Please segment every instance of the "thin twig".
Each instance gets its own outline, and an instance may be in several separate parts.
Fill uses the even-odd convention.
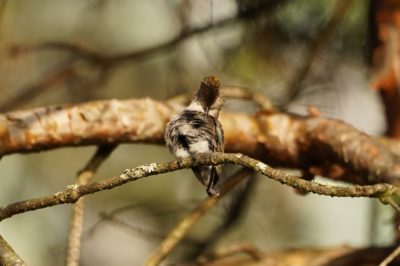
[[[210,165],[229,164],[242,165],[283,184],[309,192],[321,195],[336,197],[366,197],[377,198],[387,205],[389,199],[395,196],[400,196],[400,188],[386,183],[381,183],[363,186],[359,185],[345,186],[338,186],[326,185],[312,181],[302,180],[299,176],[289,175],[282,171],[273,168],[260,161],[241,154],[223,153],[211,153],[209,154],[200,154],[191,158],[186,158],[165,163],[153,163],[126,170],[121,175],[83,185],[75,184],[68,186],[66,190],[58,192],[54,194],[46,196],[13,203],[0,208],[0,221],[18,214],[57,205],[69,203],[75,203],[80,197],[101,191],[112,189],[118,186],[149,176],[161,174],[200,165]]]
[[[143,207],[152,209],[153,213],[155,212],[157,213],[153,215],[160,215],[171,214],[171,212],[176,212],[183,213],[188,209],[187,206],[181,206],[177,209],[166,209],[164,208],[161,212],[154,210],[154,206],[152,204],[148,205],[143,203],[134,203],[115,209],[110,212],[105,212],[103,211],[99,213],[100,219],[95,223],[83,234],[82,238],[88,238],[94,235],[94,234],[100,225],[105,222],[115,222],[110,219],[118,219],[117,215],[123,212],[137,208]],[[164,238],[165,234],[162,235],[159,233],[154,232],[154,236],[158,234],[160,239]],[[137,229],[141,230],[141,228],[135,227],[132,231],[137,231]],[[142,231],[150,231],[146,229]],[[116,224],[120,224],[117,221]],[[122,223],[124,222],[120,220]],[[190,241],[193,242],[195,241]]]
[[[108,213],[103,212],[98,215],[101,217],[102,221],[106,221],[127,232],[133,234],[136,238],[139,234],[140,235],[144,237],[159,241],[165,238],[167,234],[148,229],[148,228],[139,227],[126,222],[124,220],[120,219],[114,215],[109,213]],[[198,246],[199,242],[193,239],[189,239],[187,238],[183,240],[186,244],[193,246]]]
[[[75,266],[79,265],[80,253],[80,249],[82,230],[83,219],[84,209],[84,198],[82,197],[75,203],[72,212],[67,243],[67,247],[65,265],[68,266]],[[94,155],[87,164],[79,173],[77,177],[77,183],[81,185],[87,184],[95,173],[99,167],[112,152],[115,149],[116,145],[104,145],[98,147]]]
[[[201,245],[198,245],[193,251],[185,253],[184,259],[190,261],[197,260],[198,257],[204,254],[209,250],[215,247],[219,240],[221,239],[231,231],[235,229],[235,227],[240,221],[240,219],[251,204],[250,201],[254,195],[255,189],[257,186],[259,179],[256,175],[252,175],[248,180],[244,189],[234,193],[230,198],[231,202],[229,208],[225,211],[225,215],[219,217],[222,221],[208,236],[206,239],[202,240]]]
[[[272,102],[268,97],[263,94],[258,92],[251,89],[238,86],[234,86],[228,85],[230,86],[223,86],[222,94],[224,98],[231,99],[238,99],[251,101],[258,105],[262,110],[267,111],[273,112],[277,111]],[[171,98],[168,101],[169,104],[174,104],[187,105],[190,101],[193,96],[192,93],[184,93]]]
[[[290,100],[296,99],[299,95],[301,88],[302,84],[309,73],[312,69],[316,61],[315,59],[320,55],[323,49],[329,45],[334,32],[337,27],[350,8],[353,2],[352,0],[339,0],[336,4],[335,8],[332,15],[330,19],[317,35],[309,47],[306,57],[303,64],[293,77],[289,82],[287,86]]]
[[[40,80],[35,84],[26,87],[26,88],[22,89],[20,93],[6,100],[7,101],[0,105],[0,112],[8,111],[16,108],[31,100],[37,96],[53,88],[57,85],[61,83],[73,75],[73,68],[69,65],[61,66],[55,69],[48,74],[44,75],[41,80]]]
[[[0,234],[0,265],[11,266],[24,266],[26,265],[24,261],[18,256],[12,248],[2,236]]]
[[[49,42],[36,46],[35,49],[55,49],[68,51],[92,62],[100,64],[107,68],[123,63],[134,60],[139,60],[155,54],[159,52],[166,51],[174,47],[180,43],[194,36],[207,32],[207,31],[222,27],[235,23],[241,20],[253,20],[261,15],[265,15],[266,11],[270,12],[279,5],[273,1],[271,2],[267,1],[267,2],[264,1],[259,4],[252,6],[246,9],[241,10],[234,16],[217,21],[208,23],[200,27],[189,29],[184,28],[177,36],[165,42],[137,51],[135,51],[118,55],[105,55],[78,45],[59,42]]]
[[[263,94],[256,91],[250,89],[237,86],[223,86],[223,93],[224,97],[229,98],[236,99],[249,100],[253,102],[259,106],[262,110],[267,111],[273,112],[277,111],[272,102],[268,97]]]
[[[226,181],[223,186],[220,197],[213,198],[209,197],[204,200],[194,209],[186,216],[179,222],[175,226],[166,237],[160,245],[144,264],[147,266],[155,266],[159,264],[176,246],[179,243],[192,227],[206,212],[217,204],[221,198],[234,188],[239,183],[252,173],[252,170],[245,168],[244,167]]]
[[[237,244],[226,246],[221,247],[214,250],[208,254],[204,256],[199,257],[197,261],[198,263],[203,264],[213,261],[213,260],[238,254],[239,253],[244,253],[249,255],[253,260],[257,261],[261,261],[266,255],[264,252],[252,244],[250,243],[239,243],[241,244]]]
[[[164,238],[166,234],[164,234],[154,231],[140,227],[135,226],[128,223],[122,220],[111,214],[103,212],[102,211],[99,215],[102,220],[102,221],[106,221],[111,223],[115,225],[119,228],[124,229],[129,232],[135,234],[135,236],[139,235],[143,235],[143,236],[158,240]]]
[[[79,44],[60,42],[48,42],[29,47],[12,47],[12,50],[16,51],[20,54],[29,52],[45,50],[57,50],[69,52],[75,59],[82,59],[91,65],[98,66],[101,70],[101,77],[105,79],[109,77],[108,73],[117,66],[128,62],[140,60],[157,54],[158,53],[167,51],[175,47],[182,42],[192,37],[209,31],[218,28],[223,27],[242,20],[252,20],[262,15],[267,11],[271,12],[277,5],[274,1],[270,2],[263,2],[260,4],[244,10],[240,10],[236,15],[216,22],[211,22],[200,27],[191,29],[184,28],[177,36],[165,42],[136,51],[115,55],[107,55]],[[31,99],[43,93],[52,87],[49,83],[49,79],[59,82],[64,81],[71,77],[73,72],[76,67],[73,63],[77,60],[71,60],[70,64],[64,68],[56,69],[50,76],[46,76],[36,84],[7,101],[3,106],[0,106],[0,110],[9,110]]]
[[[395,250],[386,257],[379,265],[380,266],[385,266],[390,265],[388,264],[394,260],[394,259],[400,255],[400,246],[398,246]]]

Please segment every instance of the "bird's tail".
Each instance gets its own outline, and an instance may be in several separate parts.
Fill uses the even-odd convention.
[[[207,194],[211,197],[215,197],[219,196],[220,192],[218,183],[219,179],[220,179],[219,174],[215,166],[199,166],[197,167],[192,167],[192,169],[196,177],[206,188]]]

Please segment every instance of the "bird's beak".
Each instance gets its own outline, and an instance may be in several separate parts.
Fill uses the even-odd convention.
[[[206,107],[205,112],[206,116],[208,116],[209,111],[209,107]]]

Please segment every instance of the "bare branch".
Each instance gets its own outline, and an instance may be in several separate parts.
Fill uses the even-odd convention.
[[[259,93],[248,88],[244,88],[239,86],[223,86],[222,95],[223,93],[224,98],[235,99],[248,100],[253,102],[259,106],[262,110],[267,111],[273,112],[277,111],[272,102],[268,97],[261,93]],[[171,98],[167,103],[174,104],[187,105],[190,101],[193,96],[190,92],[185,94],[182,94]]]
[[[80,253],[80,246],[81,240],[83,219],[84,209],[84,199],[82,196],[74,205],[72,212],[68,236],[66,258],[65,265],[70,266],[75,266],[79,265]],[[114,145],[105,145],[97,147],[98,148],[93,156],[87,164],[79,173],[77,177],[77,184],[83,185],[88,183],[99,167],[104,161],[112,152],[116,146]]]
[[[26,265],[24,261],[18,256],[12,248],[0,234],[0,265],[13,266],[24,266]]]
[[[31,100],[35,97],[51,89],[56,85],[60,84],[73,75],[73,70],[71,66],[67,65],[68,66],[61,66],[55,69],[48,74],[43,76],[40,81],[35,84],[22,89],[20,93],[13,97],[9,99],[4,103],[0,107],[0,112],[8,111],[17,107],[22,104],[27,102]]]
[[[396,182],[400,176],[400,151],[394,141],[385,142],[380,138],[370,136],[339,120],[310,116],[301,116],[280,112],[259,111],[256,115],[222,112],[220,118],[225,134],[225,151],[230,152],[239,152],[264,161],[273,166],[278,166],[303,169],[311,173],[358,184],[369,184],[387,182]],[[140,99],[99,101],[67,106],[55,106],[38,108],[31,110],[11,112],[0,115],[0,156],[18,152],[30,152],[68,146],[96,145],[129,142],[162,143],[165,125],[175,113],[182,109],[182,105],[147,99]]]
[[[115,215],[103,212],[102,212],[98,215],[103,219],[99,221],[106,221],[111,223],[115,225],[119,228],[131,233],[136,237],[139,235],[145,236],[146,238],[150,238],[158,240],[165,238],[165,234],[139,227],[132,225],[116,217]]]
[[[229,200],[230,202],[229,207],[225,209],[224,214],[219,216],[221,223],[214,229],[194,248],[190,252],[186,252],[182,259],[191,261],[195,260],[197,261],[201,255],[215,247],[219,241],[227,235],[233,230],[234,230],[245,214],[251,204],[251,199],[254,198],[254,193],[258,183],[262,180],[253,172],[253,175],[249,176],[244,188],[238,190],[230,196]]]
[[[307,52],[307,54],[303,64],[300,68],[290,80],[287,86],[290,94],[290,100],[296,99],[301,91],[302,84],[309,73],[312,69],[316,61],[315,59],[318,57],[326,46],[329,45],[330,41],[337,26],[342,22],[344,17],[354,1],[348,0],[339,0],[336,4],[335,8],[331,17],[323,29],[318,33],[316,37],[311,44]]]
[[[200,27],[190,29],[184,28],[182,32],[170,40],[141,50],[119,55],[105,55],[80,45],[57,42],[51,42],[36,46],[33,50],[38,49],[54,49],[67,51],[91,62],[102,65],[107,68],[113,67],[132,60],[139,60],[155,54],[159,52],[163,52],[175,47],[175,46],[191,37],[204,33],[210,30],[226,26],[230,24],[235,23],[241,20],[247,20],[254,19],[261,15],[265,15],[266,12],[274,10],[278,3],[272,2],[261,2],[258,4],[239,11],[235,16],[206,24]]]
[[[271,100],[263,94],[252,90],[247,88],[243,88],[238,86],[223,86],[223,95],[227,98],[233,98],[252,101],[258,105],[262,110],[267,111],[274,112],[278,110],[274,107],[274,106]]]
[[[191,29],[185,28],[176,36],[165,42],[136,51],[122,54],[112,55],[108,55],[90,48],[84,45],[71,43],[59,42],[48,42],[28,47],[21,47],[17,45],[10,46],[10,54],[22,56],[25,53],[46,50],[56,50],[68,52],[72,56],[70,62],[65,66],[55,70],[49,75],[38,81],[37,84],[23,90],[21,93],[10,99],[0,107],[0,111],[11,110],[22,103],[26,102],[50,89],[54,83],[64,82],[72,77],[76,67],[75,61],[80,60],[94,67],[97,67],[99,71],[98,79],[108,79],[109,73],[117,67],[124,63],[145,59],[158,53],[170,50],[191,37],[244,20],[253,20],[266,13],[273,11],[278,4],[274,2],[263,2],[244,10],[240,10],[235,16],[206,24],[200,27]]]
[[[390,264],[388,263],[391,263],[394,259],[400,255],[400,246],[399,246],[393,250],[393,252],[388,255],[379,265],[380,266],[386,266]]]
[[[284,250],[270,251],[264,254],[255,249],[255,255],[258,257],[250,256],[234,256],[246,250],[246,245],[242,251],[240,245],[235,245],[233,247],[228,246],[217,249],[214,256],[209,258],[209,260],[205,259],[201,260],[199,265],[206,266],[216,265],[221,266],[235,265],[248,266],[260,265],[277,266],[286,265],[307,266],[324,266],[377,265],[388,254],[391,249],[390,247],[353,248],[346,245],[332,248],[293,248]],[[397,266],[400,260],[396,260],[392,264]]]
[[[198,260],[199,263],[203,265],[216,259],[227,257],[234,255],[238,253],[245,253],[249,255],[252,259],[256,261],[260,261],[267,256],[266,255],[266,254],[255,246],[250,243],[240,243],[242,244],[237,244],[229,246],[218,248],[214,250],[209,254],[205,256],[201,256]]]
[[[200,165],[208,165],[229,164],[242,165],[283,184],[309,192],[334,197],[364,197],[379,198],[383,203],[387,204],[391,198],[400,197],[400,188],[389,184],[378,184],[366,186],[355,185],[353,186],[336,186],[326,185],[311,181],[303,180],[296,176],[289,175],[279,170],[270,167],[262,162],[240,154],[218,153],[211,154],[201,154],[195,157],[183,159],[165,163],[153,163],[126,170],[121,175],[83,185],[74,184],[69,186],[66,190],[44,197],[17,202],[0,208],[0,221],[17,214],[62,204],[69,203],[74,203],[82,196],[95,193],[100,191],[112,189],[123,184],[140,179],[144,177],[165,173]]]
[[[177,245],[184,237],[192,227],[206,212],[217,204],[221,198],[234,188],[238,184],[253,172],[249,169],[243,168],[227,180],[224,184],[222,188],[220,197],[213,198],[211,197],[207,198],[197,205],[198,206],[194,209],[179,222],[175,226],[145,263],[146,266],[155,266],[159,264]]]

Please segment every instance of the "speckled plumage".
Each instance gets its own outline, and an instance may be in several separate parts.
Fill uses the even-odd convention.
[[[167,125],[164,137],[168,148],[176,157],[181,158],[189,157],[199,153],[224,152],[224,137],[222,127],[218,120],[219,112],[223,104],[223,100],[220,94],[220,84],[218,79],[214,77],[207,77],[203,79],[200,87],[191,103],[181,112],[177,115],[173,117]],[[210,196],[214,197],[219,195],[218,181],[221,171],[221,167],[209,166],[192,167],[192,169],[198,180],[207,188],[207,192]]]

